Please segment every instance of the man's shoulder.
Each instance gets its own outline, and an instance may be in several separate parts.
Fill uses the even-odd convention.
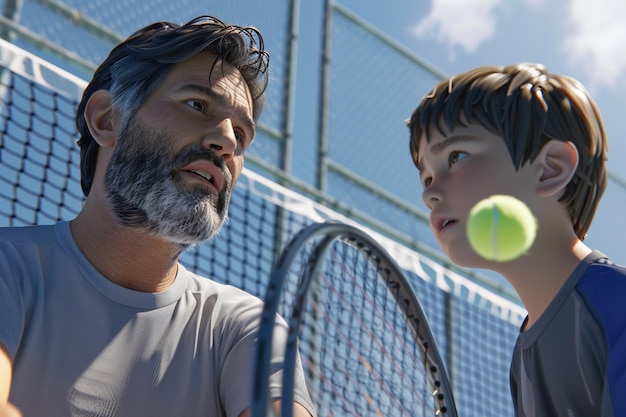
[[[59,242],[56,229],[58,225],[43,225],[39,226],[30,226],[8,227],[0,228],[0,255],[10,263],[16,262],[20,258],[27,262],[27,259],[39,258],[41,252],[59,246]]]
[[[55,235],[55,229],[56,225],[35,225],[31,226],[20,226],[0,227],[0,242],[9,242],[15,245],[20,245],[43,242],[54,239]]]
[[[0,270],[5,271],[11,270],[18,276],[34,278],[44,271],[50,271],[50,265],[55,261],[61,270],[67,272],[70,265],[60,260],[60,254],[65,251],[64,246],[64,234],[70,235],[68,223],[64,224],[35,226],[6,227],[0,228]]]

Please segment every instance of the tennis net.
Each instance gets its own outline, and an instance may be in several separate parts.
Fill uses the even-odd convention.
[[[80,187],[79,153],[74,122],[75,110],[85,82],[43,60],[4,41],[0,41],[0,218],[0,226],[16,226],[51,223],[71,219],[78,213],[84,200]],[[525,311],[521,307],[429,258],[394,241],[368,230],[390,252],[405,271],[424,306],[447,364],[460,415],[497,416],[512,415],[508,384],[508,369],[512,347]],[[191,248],[182,256],[182,261],[188,268],[217,281],[229,283],[256,295],[263,296],[273,262],[282,246],[301,229],[311,223],[332,219],[358,225],[351,219],[337,213],[250,170],[244,170],[231,201],[230,219],[215,240]],[[304,351],[305,364],[314,360],[316,353]],[[353,394],[341,393],[348,398]]]

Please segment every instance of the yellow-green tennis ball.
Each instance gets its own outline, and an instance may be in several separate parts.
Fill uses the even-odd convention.
[[[470,244],[477,254],[488,260],[502,262],[513,260],[527,252],[535,240],[537,228],[537,222],[529,208],[520,200],[508,195],[494,195],[477,203],[470,212],[467,224],[467,236]]]

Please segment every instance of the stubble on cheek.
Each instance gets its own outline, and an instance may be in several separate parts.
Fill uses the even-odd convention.
[[[108,192],[108,201],[120,224],[161,236],[167,240],[186,246],[207,240],[217,233],[226,219],[232,185],[230,175],[224,168],[223,161],[204,148],[198,145],[190,145],[176,155],[173,145],[176,140],[168,135],[132,121],[124,135],[118,142],[106,173],[106,185]],[[181,167],[196,159],[209,159],[225,172],[226,178],[224,189],[217,194],[199,186],[186,187],[179,176],[175,174]]]

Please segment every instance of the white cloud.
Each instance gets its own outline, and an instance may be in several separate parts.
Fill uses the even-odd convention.
[[[483,42],[491,38],[495,32],[496,26],[496,18],[493,11],[502,0],[476,0],[472,1],[462,0],[432,0],[432,7],[429,13],[413,27],[413,32],[420,38],[434,37],[437,41],[454,46],[459,45],[467,52],[473,52]]]
[[[560,13],[554,16],[554,27],[567,24],[567,31],[562,44],[570,66],[578,69],[584,73],[585,83],[592,90],[600,88],[613,88],[619,83],[626,83],[626,1],[622,0],[561,0],[555,7]],[[423,39],[433,39],[450,48],[449,52],[454,53],[454,48],[460,47],[467,53],[473,53],[484,43],[496,36],[498,18],[513,13],[525,14],[518,7],[525,7],[536,11],[546,5],[546,0],[528,0],[515,4],[505,0],[431,0],[431,10],[411,29],[415,35]],[[505,33],[506,28],[499,28]],[[547,29],[538,27],[542,31]],[[551,8],[553,14],[555,9]]]
[[[460,45],[466,52],[473,52],[484,41],[492,37],[496,29],[496,19],[494,15],[494,9],[501,0],[477,0],[473,1],[461,0],[432,0],[432,7],[429,13],[413,27],[413,31],[419,38],[429,38],[433,37],[438,41],[453,46]]]
[[[571,31],[564,40],[564,47],[569,58],[570,64],[582,68],[590,80],[588,83],[590,88],[605,87],[614,87],[622,76],[626,75],[626,51],[623,44],[626,39],[626,3],[622,0],[596,0],[592,2],[588,0],[571,0],[569,5],[568,18]]]
[[[524,0],[524,4],[525,3],[529,6],[534,9],[539,9],[542,5],[543,7],[544,0]]]
[[[474,52],[482,43],[491,39],[495,34],[497,21],[496,10],[501,6],[509,8],[514,7],[504,0],[431,0],[431,11],[412,28],[414,34],[421,38],[434,38],[439,42],[446,44],[452,47],[459,46],[469,53]],[[533,9],[538,9],[543,5],[545,0],[523,0],[524,4]]]

